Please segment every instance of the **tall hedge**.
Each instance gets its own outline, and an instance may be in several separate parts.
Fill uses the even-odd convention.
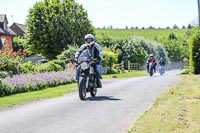
[[[190,57],[189,62],[190,60],[190,66],[192,70],[193,68],[194,74],[200,74],[200,30],[198,29],[194,29],[194,33],[190,38],[189,44],[190,48],[189,47],[190,51]]]

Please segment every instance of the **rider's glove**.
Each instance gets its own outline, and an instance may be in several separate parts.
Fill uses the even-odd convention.
[[[78,59],[76,58],[75,57],[74,61],[77,65],[78,62]]]
[[[93,60],[91,63],[91,67],[92,65],[94,67],[96,64],[95,60],[94,62]]]

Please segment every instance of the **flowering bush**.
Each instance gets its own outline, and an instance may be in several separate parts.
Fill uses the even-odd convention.
[[[65,84],[70,83],[75,81],[75,74],[74,72],[68,73],[64,71],[61,71],[57,72],[48,72],[44,73],[28,74],[15,75],[13,78],[8,77],[0,80],[1,85],[0,86],[0,96],[2,96],[25,92],[39,90],[44,89],[48,87],[51,87]]]
[[[17,52],[13,52],[9,49],[6,49],[6,47],[4,50],[0,51],[0,70],[5,71],[14,71],[12,72],[16,73],[18,68],[18,64],[21,63],[24,58],[25,54],[26,56],[27,51],[25,50],[19,49],[19,51]]]

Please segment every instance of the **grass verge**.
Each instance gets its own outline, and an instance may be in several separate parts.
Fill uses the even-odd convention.
[[[172,87],[166,92],[161,95],[155,102],[152,108],[147,111],[138,119],[133,127],[128,133],[196,133],[200,133],[200,76],[198,75],[181,75],[181,81]]]
[[[34,101],[38,101],[44,99],[53,98],[57,97],[62,96],[65,94],[67,94],[73,92],[77,90],[77,84],[75,83],[73,84],[63,85],[61,86],[49,88],[42,90],[35,91],[31,92],[17,94],[9,96],[4,97],[0,97],[0,110],[3,109],[5,109],[19,105],[21,105],[33,102]],[[127,72],[126,72],[122,74],[116,74],[117,78],[123,78],[132,77],[145,76],[145,72],[141,71],[134,71],[129,73]],[[104,75],[103,78],[112,78],[113,75]]]
[[[43,99],[52,98],[58,97],[68,93],[70,93],[77,90],[77,84],[75,83],[72,84],[64,85],[56,87],[49,88],[42,90],[35,91],[31,92],[17,94],[5,97],[0,97],[0,109],[5,109],[11,107],[13,107],[17,105],[21,105],[35,101],[38,101]]]
[[[125,78],[136,77],[147,76],[147,75],[146,71],[137,71],[127,72],[126,70],[126,72],[119,74],[113,74],[103,75],[103,79],[112,78],[114,77],[119,78]]]

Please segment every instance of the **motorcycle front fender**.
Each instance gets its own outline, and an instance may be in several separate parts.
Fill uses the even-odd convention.
[[[85,85],[86,88],[88,88],[89,84],[89,77],[84,77],[80,76],[79,79],[79,86],[82,80],[86,80]]]

